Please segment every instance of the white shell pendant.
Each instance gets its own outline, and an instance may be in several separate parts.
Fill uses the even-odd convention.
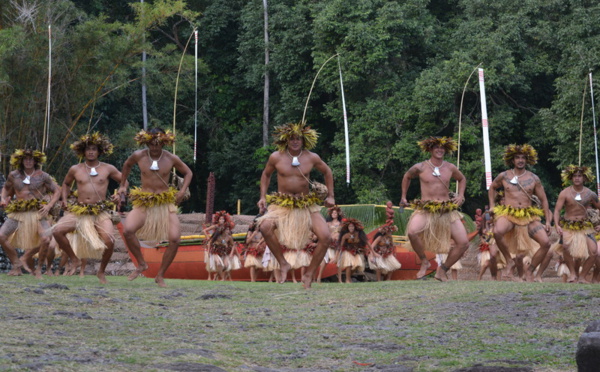
[[[435,167],[433,173],[432,171],[432,175],[436,177],[440,177],[441,175],[439,168],[440,167]]]
[[[300,164],[299,159],[298,161],[298,157],[294,156],[292,160],[292,166],[299,166]]]
[[[151,167],[150,165],[150,170],[159,170],[158,162],[157,160],[153,160],[152,163]]]
[[[90,170],[90,176],[97,176],[98,174],[95,167],[92,167]]]
[[[31,183],[30,178],[30,176],[26,175],[25,179],[23,180],[23,184],[29,185]]]
[[[517,183],[518,185],[518,177],[516,176],[514,176],[509,182],[512,184],[516,185]]]
[[[576,201],[580,201],[582,200],[580,192],[579,194],[578,192],[574,198]]]

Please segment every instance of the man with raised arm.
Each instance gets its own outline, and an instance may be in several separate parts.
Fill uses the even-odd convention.
[[[133,280],[149,267],[141,254],[140,239],[156,243],[167,240],[169,245],[165,252],[158,272],[155,281],[160,287],[166,287],[164,280],[164,274],[174,259],[178,249],[180,240],[180,226],[176,205],[183,201],[192,178],[192,171],[179,157],[163,149],[164,145],[171,145],[174,141],[174,135],[159,128],[154,128],[147,132],[142,130],[135,137],[136,143],[148,146],[143,149],[135,151],[123,164],[121,186],[118,191],[123,199],[127,190],[126,180],[133,166],[137,164],[141,174],[141,188],[135,187],[129,192],[129,197],[133,205],[133,210],[127,214],[123,227],[123,233],[127,246],[136,259],[139,267],[127,278]],[[169,178],[173,167],[185,178],[180,191],[169,185]]]
[[[465,199],[466,179],[455,165],[444,160],[445,153],[451,153],[457,149],[457,143],[450,137],[431,137],[418,143],[421,149],[430,154],[430,159],[413,165],[405,174],[402,181],[402,188],[401,205],[408,205],[407,194],[411,179],[418,178],[420,182],[421,199],[414,200],[411,206],[415,209],[409,220],[407,228],[407,235],[414,250],[421,260],[421,267],[417,274],[417,279],[422,278],[431,264],[427,259],[425,253],[426,249],[439,254],[443,253],[448,255],[444,263],[438,266],[434,279],[441,281],[448,281],[447,272],[462,256],[468,247],[468,241],[466,229],[461,221],[461,216],[458,209]],[[458,193],[451,197],[449,188],[452,178],[458,183]],[[452,248],[452,239],[455,243]]]
[[[71,148],[78,157],[83,158],[84,162],[72,166],[65,177],[62,186],[62,202],[68,213],[53,227],[53,235],[60,249],[66,252],[75,252],[75,258],[71,257],[71,268],[66,274],[74,274],[80,260],[95,259],[100,259],[100,265],[97,276],[102,284],[107,283],[105,271],[114,250],[114,227],[109,213],[115,206],[114,201],[118,198],[114,196],[112,201],[107,195],[110,178],[120,184],[121,180],[121,173],[113,165],[99,161],[99,157],[103,155],[110,155],[114,149],[108,137],[97,132],[83,135],[80,139],[72,144]],[[73,181],[77,189],[77,202],[67,203]],[[66,235],[76,231],[71,241]]]
[[[562,239],[564,260],[570,272],[568,282],[574,282],[576,278],[576,272],[574,266],[574,259],[581,259],[583,263],[579,278],[579,283],[589,283],[587,275],[597,259],[597,245],[594,227],[587,213],[588,207],[592,206],[600,210],[600,203],[595,192],[584,186],[584,182],[591,182],[594,178],[589,167],[569,165],[560,173],[564,185],[570,185],[561,192],[556,203],[554,214],[554,222],[556,230]],[[539,271],[535,279],[541,280],[541,275]],[[564,208],[564,217],[559,215]]]
[[[2,189],[1,194],[0,206],[4,207],[8,217],[0,229],[0,244],[3,248],[12,265],[12,269],[7,275],[21,275],[21,267],[31,272],[31,268],[27,267],[27,262],[19,260],[15,248],[26,250],[31,250],[39,248],[39,259],[34,274],[38,280],[42,278],[41,269],[46,257],[47,248],[51,238],[50,224],[47,219],[48,214],[60,197],[60,189],[51,176],[40,170],[41,166],[46,160],[45,154],[39,151],[27,150],[16,150],[11,156],[10,164],[15,170],[10,173]],[[43,199],[50,192],[52,196],[49,202]]]
[[[552,216],[544,189],[538,176],[526,169],[527,165],[533,165],[537,163],[537,152],[530,144],[516,145],[512,144],[506,147],[503,159],[506,165],[513,168],[499,174],[492,183],[488,192],[490,209],[494,211],[494,226],[493,233],[498,247],[506,259],[507,265],[505,273],[512,276],[512,272],[515,262],[511,254],[517,257],[532,256],[531,263],[524,274],[527,281],[534,281],[533,272],[542,261],[550,248],[549,235]],[[497,189],[504,189],[504,205],[495,205]],[[545,219],[545,226],[540,222],[543,215]],[[537,251],[534,241],[540,245]]]
[[[320,213],[319,203],[323,202],[328,207],[335,205],[332,169],[316,154],[310,151],[316,144],[319,133],[302,123],[292,123],[275,128],[274,134],[277,150],[270,155],[261,177],[259,206],[260,213],[267,213],[256,221],[270,250],[279,263],[281,272],[280,283],[285,282],[287,274],[291,267],[283,254],[283,247],[297,253],[305,247],[312,230],[319,240],[310,263],[302,277],[303,286],[307,289],[311,287],[313,275],[323,259],[331,240],[328,226]],[[310,190],[310,172],[314,167],[323,174],[328,194],[319,196]],[[273,172],[277,172],[278,192],[266,195]]]

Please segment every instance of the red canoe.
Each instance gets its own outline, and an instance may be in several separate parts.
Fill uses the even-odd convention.
[[[174,260],[165,274],[165,278],[176,279],[187,279],[208,280],[208,275],[204,258],[206,250],[204,245],[182,245],[179,248]],[[416,274],[420,267],[420,260],[415,253],[397,244],[395,255],[402,266],[400,270],[395,271],[392,275],[392,280],[412,280],[416,278]],[[142,254],[147,263],[149,268],[142,273],[147,277],[155,277],[161,264],[166,247],[160,246],[151,248],[142,248]],[[232,280],[239,281],[250,281],[250,270],[246,268],[242,268],[231,272]],[[321,277],[326,278],[337,274],[337,265],[330,263],[326,265]],[[434,253],[426,252],[427,257],[431,264],[428,274],[434,271],[437,267]],[[258,269],[257,274],[257,281],[268,281],[270,274]],[[117,226],[122,237],[123,232],[121,222]],[[129,254],[133,262],[137,265],[137,262],[128,249]],[[295,274],[297,279],[300,279],[300,270],[296,270]],[[292,280],[291,273],[288,276],[288,280]]]

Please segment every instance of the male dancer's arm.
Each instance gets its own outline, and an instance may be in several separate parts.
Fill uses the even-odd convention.
[[[49,175],[45,175],[45,184],[47,189],[53,192],[51,200],[38,211],[42,217],[46,217],[50,211],[60,198],[61,194],[61,189],[52,179]]]
[[[174,165],[173,165],[178,172],[183,175],[183,184],[181,188],[177,194],[176,199],[177,204],[180,204],[183,200],[185,193],[189,186],[191,182],[193,174],[190,168],[177,156],[173,155],[174,161]]]
[[[550,233],[550,230],[552,218],[553,215],[549,207],[549,203],[544,189],[539,178],[535,175],[535,183],[534,194],[538,196],[542,204],[542,207],[544,211],[546,222],[545,228],[548,233]]]
[[[564,191],[560,193],[558,198],[556,204],[554,212],[554,222],[555,228],[558,234],[562,236],[562,230],[559,224],[560,214],[561,210],[563,209],[565,197]]]
[[[74,167],[71,167],[66,175],[61,188],[62,194],[62,204],[63,208],[67,207],[68,198],[70,190],[70,184],[72,184],[74,180]]]
[[[412,179],[414,178],[418,178],[421,170],[419,165],[422,163],[417,163],[410,168],[404,175],[402,180],[401,187],[402,192],[401,197],[400,206],[408,205],[407,197],[407,193]]]
[[[6,181],[3,187],[2,188],[0,195],[0,206],[2,207],[6,207],[10,201],[11,196],[14,195],[13,181],[13,177],[10,173],[9,176]]]
[[[324,178],[328,190],[328,194],[323,204],[327,207],[331,207],[335,205],[334,188],[334,183],[333,176],[332,172],[330,168],[319,156],[315,154],[317,156],[317,160],[315,164],[315,168],[323,174]]]
[[[503,186],[502,184],[502,180],[504,176],[504,172],[502,172],[494,179],[488,191],[488,201],[490,213],[494,214],[493,213],[493,210],[495,206],[495,200],[497,193],[497,189],[501,188]]]
[[[458,168],[455,168],[453,172],[453,178],[457,181],[458,185],[458,193],[455,197],[453,201],[455,203],[459,205],[459,206],[463,204],[465,201],[465,194],[467,183],[466,177],[464,175]]]
[[[272,175],[275,170],[274,162],[273,158],[274,154],[272,154],[269,158],[261,176],[260,185],[260,198],[257,204],[259,209],[259,213],[263,214],[266,210],[266,195],[271,178]]]

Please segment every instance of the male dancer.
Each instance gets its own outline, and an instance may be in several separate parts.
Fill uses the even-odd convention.
[[[102,284],[107,283],[105,271],[114,249],[114,230],[112,221],[109,213],[114,207],[114,202],[107,198],[107,192],[110,179],[120,183],[122,179],[121,173],[112,165],[100,161],[99,157],[103,155],[110,155],[114,149],[108,137],[96,132],[84,135],[70,146],[77,156],[86,160],[82,163],[73,165],[69,170],[62,184],[62,200],[63,206],[68,212],[53,228],[53,235],[61,250],[68,252],[76,252],[76,258],[71,257],[71,269],[67,274],[74,274],[81,260],[91,258],[101,260],[97,276]],[[77,187],[77,202],[67,203],[73,181]],[[76,231],[71,242],[66,234]],[[116,200],[117,196],[112,197]]]
[[[505,164],[514,168],[499,174],[492,183],[488,192],[490,208],[494,211],[494,235],[498,247],[506,259],[507,265],[505,273],[512,276],[512,270],[515,263],[511,256],[511,252],[516,256],[533,256],[531,263],[524,275],[527,281],[534,281],[533,272],[545,257],[550,247],[549,235],[552,216],[544,189],[538,176],[526,169],[527,164],[532,165],[537,164],[537,151],[529,144],[519,145],[513,145],[506,146],[504,157]],[[497,189],[504,189],[504,205],[495,205]],[[539,244],[539,249],[534,253],[535,248],[532,239]],[[540,216],[545,216],[546,224],[542,225],[540,221]],[[536,205],[539,199],[541,207]]]
[[[584,182],[591,182],[594,178],[589,167],[570,165],[563,170],[561,176],[564,185],[572,184],[560,192],[555,208],[554,223],[558,234],[562,236],[563,250],[563,256],[566,264],[570,271],[569,282],[575,282],[576,274],[573,259],[579,259],[583,261],[582,270],[579,276],[579,283],[589,283],[586,276],[595,263],[597,256],[597,244],[594,236],[595,234],[594,227],[587,214],[587,210],[590,205],[600,210],[600,203],[596,194],[588,188],[584,186]],[[541,281],[541,273],[538,272],[537,278]],[[563,209],[565,213],[561,219],[560,214]]]
[[[261,177],[260,192],[260,199],[257,204],[261,213],[267,212],[257,222],[269,249],[279,263],[281,275],[279,282],[284,283],[291,266],[284,257],[282,247],[298,252],[304,248],[312,230],[317,237],[318,241],[316,249],[309,265],[306,269],[302,278],[304,288],[310,289],[314,272],[323,259],[331,239],[328,226],[320,213],[319,203],[323,201],[326,207],[335,205],[333,178],[331,169],[317,154],[309,151],[315,147],[318,137],[318,133],[303,123],[291,124],[276,127],[274,135],[277,150],[270,155]],[[327,194],[323,200],[313,192],[309,191],[309,174],[314,167],[323,174],[327,188]],[[278,193],[266,195],[273,171],[277,172]],[[266,203],[270,204],[267,210]]]
[[[422,278],[430,266],[425,254],[425,249],[431,250],[437,253],[448,253],[446,261],[437,267],[435,278],[440,281],[448,281],[447,272],[462,256],[468,247],[467,233],[461,219],[458,209],[465,199],[464,194],[467,182],[464,176],[455,165],[444,160],[445,153],[451,153],[457,149],[457,144],[452,138],[444,137],[431,137],[418,143],[421,149],[430,154],[430,159],[413,165],[405,174],[402,181],[402,190],[401,205],[408,205],[407,194],[411,179],[418,178],[420,182],[421,200],[416,200],[411,204],[415,210],[411,216],[407,228],[407,233],[412,247],[421,260],[421,267],[417,274],[417,279]],[[449,188],[451,179],[455,179],[458,184],[458,193],[450,199]],[[452,248],[451,239],[455,244]]]
[[[141,188],[133,188],[129,195],[134,209],[128,214],[123,227],[123,233],[128,247],[136,259],[139,267],[127,278],[133,280],[149,267],[142,255],[139,239],[156,242],[168,240],[169,245],[163,256],[162,262],[154,282],[165,288],[164,274],[174,259],[178,249],[180,240],[180,226],[176,205],[184,200],[185,193],[192,179],[192,171],[179,157],[163,149],[164,145],[171,145],[174,141],[174,135],[159,128],[154,128],[147,132],[142,130],[134,138],[139,145],[146,145],[147,148],[135,151],[124,163],[122,171],[122,178],[119,193],[123,200],[127,189],[126,181],[133,166],[137,164],[141,173]],[[184,176],[183,186],[179,191],[169,185],[168,180],[173,167]]]
[[[51,234],[50,227],[47,217],[50,211],[60,196],[60,188],[48,174],[40,170],[41,165],[46,161],[45,153],[28,149],[24,150],[20,149],[12,154],[10,162],[11,166],[17,169],[10,173],[2,189],[1,194],[0,206],[5,207],[7,218],[0,230],[0,244],[3,248],[12,265],[12,270],[7,274],[16,276],[21,275],[21,267],[32,272],[25,260],[19,261],[15,248],[26,250],[39,249],[39,259],[34,274],[38,280],[42,278],[41,269],[46,256]],[[53,195],[48,203],[44,198],[50,191]],[[11,200],[14,195],[15,199]]]

